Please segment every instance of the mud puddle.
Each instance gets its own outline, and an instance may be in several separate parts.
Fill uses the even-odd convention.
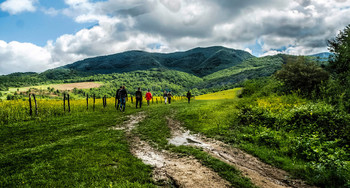
[[[291,179],[288,173],[280,169],[278,169],[262,162],[255,157],[244,152],[236,148],[233,148],[222,142],[216,140],[210,139],[200,135],[196,134],[190,134],[190,132],[185,130],[181,127],[181,123],[170,118],[167,118],[169,129],[170,127],[173,138],[168,139],[168,143],[178,146],[181,145],[186,145],[193,146],[201,148],[208,153],[217,158],[229,164],[234,166],[240,170],[244,176],[248,177],[254,184],[260,187],[266,188],[281,187],[313,187],[306,184],[301,180]]]
[[[150,146],[148,143],[142,140],[138,137],[132,134],[132,129],[136,127],[138,123],[146,117],[144,113],[138,113],[138,114],[129,116],[129,120],[122,125],[113,127],[110,129],[119,130],[124,130],[129,141],[130,145],[131,151],[135,156],[139,158],[146,164],[148,164],[154,167],[153,173],[153,177],[156,182],[163,186],[200,188],[205,187],[231,187],[229,182],[223,179],[218,175],[210,169],[204,166],[197,160],[193,158],[189,157],[179,157],[178,155],[171,153],[167,151],[159,151]]]

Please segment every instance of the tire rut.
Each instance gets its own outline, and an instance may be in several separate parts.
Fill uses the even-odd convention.
[[[222,142],[213,139],[207,138],[201,135],[197,134],[190,134],[190,132],[183,129],[180,122],[172,119],[168,117],[167,119],[168,125],[171,130],[172,138],[168,139],[168,143],[178,146],[182,145],[186,145],[193,146],[201,148],[208,153],[214,157],[234,166],[240,170],[244,176],[248,177],[253,183],[259,187],[267,188],[292,187],[315,187],[313,186],[307,185],[304,181],[296,179],[292,179],[290,175],[286,171],[279,169],[267,164],[262,162],[255,157],[242,151],[242,150],[232,147]]]
[[[142,112],[135,115],[129,116],[129,120],[122,125],[117,125],[110,128],[113,130],[124,130],[129,142],[132,154],[140,159],[146,164],[150,165],[155,168],[152,173],[153,179],[162,186],[175,187],[192,187],[196,188],[209,187],[231,187],[230,183],[223,179],[217,174],[210,169],[204,166],[197,160],[192,157],[182,157],[164,150],[160,151],[152,147],[146,142],[142,140],[136,135],[132,134],[132,130],[147,116]]]

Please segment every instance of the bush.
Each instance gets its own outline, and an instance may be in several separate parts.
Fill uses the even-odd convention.
[[[345,161],[348,159],[347,149],[343,147],[342,142],[338,139],[331,141],[324,141],[327,139],[323,136],[315,133],[313,134],[295,138],[294,143],[290,148],[293,155],[299,158],[309,162],[307,166],[308,170],[312,172],[313,176],[312,181],[321,186],[332,187],[348,187],[350,182],[349,183],[350,171],[350,163]]]
[[[318,131],[322,133],[328,137],[326,138],[330,140],[337,139],[342,139],[345,144],[350,144],[350,115],[343,112],[340,112],[334,109],[334,107],[328,104],[322,102],[320,103],[310,103],[296,108],[291,111],[291,118],[286,121],[290,125],[290,129],[302,131],[306,131],[310,133],[314,131]]]
[[[8,91],[9,88],[3,85],[0,85],[0,91]]]
[[[240,96],[241,97],[247,97],[255,95],[256,96],[268,96],[276,92],[281,92],[281,86],[283,85],[282,82],[281,82],[277,80],[273,77],[267,77],[265,78],[261,78],[252,80],[248,80],[243,83],[243,86],[244,88]]]
[[[270,109],[271,106],[265,107],[260,106],[251,98],[243,98],[242,102],[239,106],[238,120],[240,124],[252,129],[254,131],[241,137],[241,139],[256,145],[267,147],[291,158],[306,161],[306,176],[310,183],[313,183],[322,187],[344,187],[349,186],[350,168],[349,158],[350,132],[350,115],[338,110],[331,105],[324,102],[320,102],[316,103],[311,101],[304,103],[303,101],[294,103],[298,105],[289,106],[286,102],[288,98],[281,100],[275,100],[281,106],[285,107],[277,110]],[[270,96],[270,98],[278,98],[278,96]]]
[[[350,25],[349,25],[342,31],[340,31],[338,35],[333,39],[328,41],[329,50],[334,54],[330,59],[329,66],[329,70],[333,72],[337,78],[338,78],[344,83],[348,81],[348,77],[350,69],[349,60],[350,62],[350,55],[349,57],[350,51]]]
[[[275,73],[275,77],[283,82],[284,82],[286,89],[296,91],[300,90],[301,92],[307,96],[311,96],[312,91],[319,91],[319,87],[322,82],[326,82],[329,78],[329,73],[324,70],[313,62],[307,62],[304,57],[299,57],[295,60],[287,60],[287,63],[283,65],[281,70],[280,70]]]
[[[332,106],[323,102],[318,103],[310,102],[297,106],[293,106],[291,107],[286,104],[279,104],[286,107],[276,111],[272,111],[268,108],[259,107],[258,105],[244,105],[239,106],[240,110],[238,117],[239,123],[246,125],[252,124],[276,129],[275,130],[282,129],[286,131],[292,131],[302,133],[312,133],[316,131],[321,133],[326,136],[328,140],[341,139],[344,145],[350,145],[350,115],[340,111],[338,111]]]

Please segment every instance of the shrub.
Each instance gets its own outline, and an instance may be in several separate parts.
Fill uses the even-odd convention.
[[[350,171],[349,154],[350,136],[350,115],[338,110],[333,106],[324,102],[317,102],[307,101],[295,102],[296,105],[289,106],[286,99],[276,96],[270,96],[262,99],[263,100],[278,103],[269,105],[269,103],[263,105],[255,104],[252,98],[243,98],[242,102],[238,107],[240,111],[237,116],[239,123],[246,126],[248,128],[252,128],[253,132],[243,135],[241,139],[260,146],[264,146],[278,151],[285,155],[295,159],[300,159],[306,162],[306,176],[310,183],[313,183],[322,187],[346,187],[350,185],[349,179]],[[275,106],[280,106],[278,110],[269,109],[269,107],[275,108]]]
[[[313,62],[307,62],[304,57],[298,57],[295,61],[291,60],[287,60],[286,64],[283,65],[281,70],[280,70],[275,73],[275,77],[283,82],[284,82],[286,88],[295,91],[300,90],[304,95],[311,96],[312,91],[316,90],[316,91],[320,90],[318,88],[322,82],[326,82],[329,78],[329,73],[324,70]]]
[[[248,80],[243,83],[243,86],[244,88],[240,96],[241,97],[245,96],[246,97],[254,95],[257,96],[268,96],[276,92],[280,92],[280,88],[282,85],[282,83],[274,78],[275,77],[267,77],[265,78],[261,78],[252,80]]]
[[[350,63],[349,65],[350,59],[350,25],[349,25],[342,31],[340,31],[338,35],[333,39],[328,41],[329,50],[334,54],[330,59],[329,66],[330,71],[331,71],[336,74],[336,78],[337,76],[342,82],[346,82],[347,79],[348,81],[348,74],[350,70]]]
[[[316,131],[326,136],[328,140],[341,139],[344,144],[350,145],[350,115],[336,109],[331,105],[321,102],[317,103],[311,102],[306,103],[306,104],[290,105],[283,103],[278,104],[281,106],[279,110],[272,110],[265,106],[253,105],[246,105],[242,103],[239,107],[240,111],[238,114],[238,120],[240,124],[247,125],[253,124],[265,127],[273,128],[276,130],[282,129],[286,131],[292,131],[302,133],[312,133]]]
[[[349,114],[342,112],[337,111],[334,107],[328,104],[322,102],[320,103],[310,103],[296,108],[291,111],[292,115],[288,122],[288,123],[292,129],[296,129],[309,132],[318,131],[326,135],[329,140],[339,138],[343,140],[346,144],[350,144],[349,133],[350,135],[350,118]]]

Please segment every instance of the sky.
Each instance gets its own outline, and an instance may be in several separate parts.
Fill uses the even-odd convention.
[[[196,47],[223,46],[230,48],[245,50],[258,57],[283,53],[295,55],[309,55],[327,51],[327,40],[333,38],[350,23],[350,0],[226,0],[82,0],[0,0],[0,75],[9,74],[15,72],[38,72],[72,63],[76,61],[91,57],[106,55],[132,50],[139,50],[165,53],[188,50]]]

